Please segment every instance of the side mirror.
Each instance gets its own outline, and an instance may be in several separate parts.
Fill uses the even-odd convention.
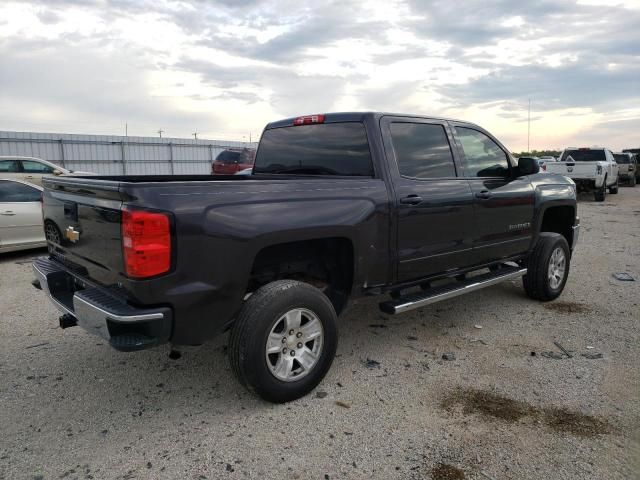
[[[540,167],[536,159],[528,157],[522,157],[518,159],[518,171],[521,176],[535,174],[540,171]]]
[[[53,171],[53,175],[54,175],[58,176],[63,174],[63,172],[62,171],[58,169],[54,169]]]

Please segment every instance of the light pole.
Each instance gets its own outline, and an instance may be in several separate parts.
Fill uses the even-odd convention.
[[[528,108],[528,125],[527,144],[527,153],[530,154],[530,132],[531,112],[531,100],[529,97]]]

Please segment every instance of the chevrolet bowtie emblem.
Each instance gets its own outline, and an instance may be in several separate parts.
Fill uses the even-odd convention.
[[[66,230],[65,231],[65,235],[68,240],[74,243],[78,241],[80,236],[80,232],[76,230],[75,230],[73,226],[68,226]]]

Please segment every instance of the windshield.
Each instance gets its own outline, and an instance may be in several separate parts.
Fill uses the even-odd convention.
[[[630,163],[630,159],[628,155],[624,154],[614,154],[614,157],[617,163],[620,164],[628,164]]]
[[[344,123],[320,124],[285,127],[266,130],[262,136],[253,173],[327,175],[356,176],[373,176],[372,161],[364,125],[359,122],[346,122]]]
[[[599,150],[583,149],[574,149],[570,150],[566,150],[564,151],[560,160],[563,161],[570,161],[572,160],[578,162],[585,162],[606,161],[605,151],[600,149]]]

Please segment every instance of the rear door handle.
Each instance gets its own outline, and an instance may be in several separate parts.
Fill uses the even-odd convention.
[[[406,196],[400,199],[400,203],[406,205],[417,205],[421,203],[422,203],[423,199],[419,196],[414,194]]]
[[[4,212],[0,212],[0,215],[10,216],[14,216],[16,214],[12,211],[2,211]]]
[[[491,192],[488,190],[482,190],[482,191],[475,193],[475,197],[481,199],[489,199],[491,196]]]

